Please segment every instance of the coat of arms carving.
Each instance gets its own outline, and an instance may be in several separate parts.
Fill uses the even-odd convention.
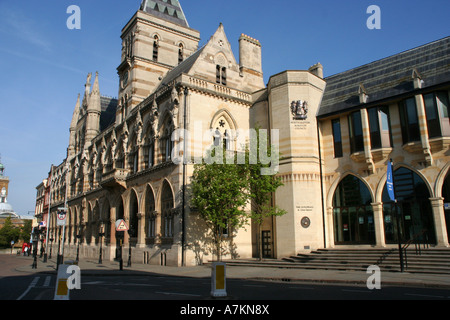
[[[298,101],[292,101],[290,106],[292,115],[294,120],[306,120],[307,118],[308,108],[308,104],[306,101],[300,100],[296,100]]]

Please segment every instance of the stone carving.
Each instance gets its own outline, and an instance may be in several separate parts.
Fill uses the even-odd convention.
[[[296,100],[298,101],[292,101],[290,107],[292,115],[294,120],[306,120],[307,118],[308,108],[308,104],[306,101],[300,100]]]

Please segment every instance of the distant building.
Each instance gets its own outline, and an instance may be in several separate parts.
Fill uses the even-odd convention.
[[[0,164],[0,229],[2,228],[7,218],[11,218],[12,224],[16,227],[20,227],[24,225],[24,219],[15,212],[11,204],[7,201],[9,182],[9,177],[4,175],[5,167],[1,162]]]
[[[271,76],[266,86],[263,80],[261,42],[243,33],[239,39],[239,61],[234,56],[222,23],[203,47],[199,48],[200,33],[189,26],[178,0],[143,1],[140,8],[122,29],[122,55],[117,69],[120,79],[117,100],[100,95],[99,75],[88,75],[82,100],[79,95],[70,127],[70,139],[65,160],[54,168],[49,184],[51,195],[49,229],[54,238],[61,234],[56,215],[57,207],[68,206],[65,240],[65,255],[75,256],[78,243],[81,257],[98,257],[99,242],[103,241],[104,259],[117,258],[120,241],[115,230],[115,220],[124,218],[130,229],[124,240],[125,248],[133,247],[132,258],[135,262],[174,265],[194,265],[213,258],[207,250],[208,238],[205,225],[193,208],[183,205],[183,177],[188,184],[194,168],[192,160],[184,166],[173,159],[184,140],[171,134],[178,129],[186,129],[190,134],[188,150],[191,155],[202,153],[214,140],[202,135],[212,129],[231,151],[239,148],[238,130],[247,130],[256,126],[277,130],[281,158],[278,174],[285,184],[274,195],[273,203],[286,210],[288,214],[264,221],[261,235],[251,224],[235,232],[228,257],[250,258],[262,250],[264,257],[280,258],[325,247],[395,247],[398,235],[393,203],[386,193],[386,173],[388,160],[393,159],[398,202],[400,235],[402,242],[418,236],[439,247],[449,247],[450,216],[445,204],[450,202],[450,133],[449,102],[450,80],[450,37],[325,78],[320,62],[305,70],[288,70]],[[261,248],[257,247],[258,237],[263,239]]]

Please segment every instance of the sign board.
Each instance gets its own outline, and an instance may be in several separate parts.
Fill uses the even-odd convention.
[[[450,203],[444,203],[444,210],[450,210]]]
[[[67,208],[58,208],[57,215],[57,226],[65,226],[66,224],[67,212]]]
[[[126,223],[123,219],[120,219],[115,222],[116,230],[117,231],[127,231],[128,229],[128,227]]]

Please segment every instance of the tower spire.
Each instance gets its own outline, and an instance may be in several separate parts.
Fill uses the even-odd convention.
[[[141,10],[163,19],[168,20],[182,26],[189,27],[189,25],[186,19],[182,8],[178,0],[143,0],[141,3],[140,10]]]

